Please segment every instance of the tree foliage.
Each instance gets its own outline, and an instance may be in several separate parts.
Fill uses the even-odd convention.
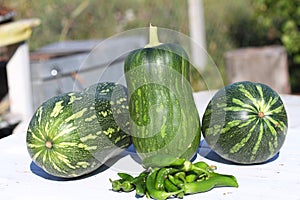
[[[300,64],[300,0],[254,0],[254,4],[257,16],[260,23],[262,23],[271,30],[273,30],[274,36],[278,36],[285,47],[289,53],[293,55],[293,61]]]

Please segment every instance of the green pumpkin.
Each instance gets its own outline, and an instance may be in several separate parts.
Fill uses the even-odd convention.
[[[269,87],[263,84],[244,81],[246,82],[238,82],[227,86],[217,92],[211,100],[208,105],[203,116],[202,127],[203,136],[208,144],[217,154],[226,159],[237,163],[248,164],[261,163],[270,159],[278,153],[282,146],[286,136],[288,125],[287,114],[283,103],[279,95]]]
[[[144,48],[138,49],[130,52],[125,61],[124,69],[129,96],[129,110],[131,118],[131,127],[132,141],[136,151],[142,160],[158,155],[162,155],[191,159],[196,152],[200,142],[200,121],[197,109],[194,102],[192,89],[189,82],[190,74],[190,63],[187,55],[184,49],[180,46],[176,44],[162,44],[158,42],[156,27],[150,27],[150,43]]]
[[[46,101],[37,109],[30,122],[28,127],[26,140],[28,152],[34,163],[50,174],[59,177],[69,178],[76,177],[92,172],[102,165],[110,158],[118,154],[132,143],[130,137],[121,127],[125,128],[128,127],[129,119],[127,101],[127,91],[124,86],[108,82],[93,85],[82,92],[71,92],[56,96]],[[114,118],[125,123],[119,125]]]

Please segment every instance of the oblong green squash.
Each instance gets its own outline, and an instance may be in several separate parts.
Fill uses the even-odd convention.
[[[63,177],[67,178],[76,177],[89,173],[93,171],[103,164],[110,158],[116,155],[125,148],[127,148],[131,143],[130,135],[121,129],[121,126],[124,128],[128,127],[129,120],[127,100],[127,90],[124,86],[108,82],[93,85],[82,92],[72,92],[60,95],[52,98],[43,103],[37,110],[33,116],[29,124],[26,139],[28,151],[34,163],[50,174],[59,177]],[[117,119],[125,124],[119,126],[114,118],[119,117],[124,119]]]
[[[150,27],[150,43],[144,48],[135,50],[129,53],[125,61],[124,67],[129,99],[129,110],[131,118],[131,127],[132,141],[137,152],[142,160],[157,155],[164,155],[191,159],[196,152],[200,142],[200,121],[197,109],[194,102],[192,90],[189,82],[190,72],[190,65],[187,54],[183,48],[176,44],[159,44],[157,37],[156,27]]]
[[[202,132],[205,139],[208,144],[217,154],[226,159],[237,163],[248,164],[261,163],[268,160],[278,153],[284,142],[286,135],[288,126],[287,115],[284,105],[279,95],[269,87],[263,84],[244,81],[246,82],[238,82],[227,86],[217,92],[209,103],[204,113],[202,124]]]

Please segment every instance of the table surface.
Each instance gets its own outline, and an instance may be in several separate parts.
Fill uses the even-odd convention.
[[[30,158],[26,148],[26,133],[28,122],[25,121],[17,127],[12,135],[0,140],[0,199],[44,199],[80,199],[84,198],[107,199],[136,199],[134,192],[126,193],[119,193],[111,191],[111,185],[108,178],[117,179],[117,173],[121,171],[136,175],[143,170],[132,148],[111,160],[91,174],[74,180],[67,180],[56,178],[47,174],[33,163]],[[216,188],[208,192],[193,195],[185,196],[184,199],[252,199],[287,199],[289,200],[300,199],[300,153],[299,149],[300,137],[300,96],[292,95],[281,95],[284,102],[288,115],[289,128],[285,142],[278,156],[266,163],[257,165],[236,165],[228,163],[220,158],[210,151],[209,147],[202,141],[197,153],[195,161],[202,160],[209,164],[218,166],[217,172],[222,173],[233,174],[237,179],[239,183],[239,188]],[[201,117],[207,105],[214,92],[199,92],[194,94],[195,100]]]

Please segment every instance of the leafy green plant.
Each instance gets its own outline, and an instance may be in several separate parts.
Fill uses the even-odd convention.
[[[291,88],[293,93],[300,93],[300,82],[298,81],[300,77],[300,0],[253,0],[253,4],[258,22],[262,24],[271,32],[278,38],[285,47],[289,55],[289,67]]]
[[[293,61],[296,63],[300,63],[300,0],[254,0],[253,3],[257,17],[260,23],[261,23],[266,27],[270,29],[275,29],[278,37],[279,37],[282,43],[290,54],[293,54]]]

